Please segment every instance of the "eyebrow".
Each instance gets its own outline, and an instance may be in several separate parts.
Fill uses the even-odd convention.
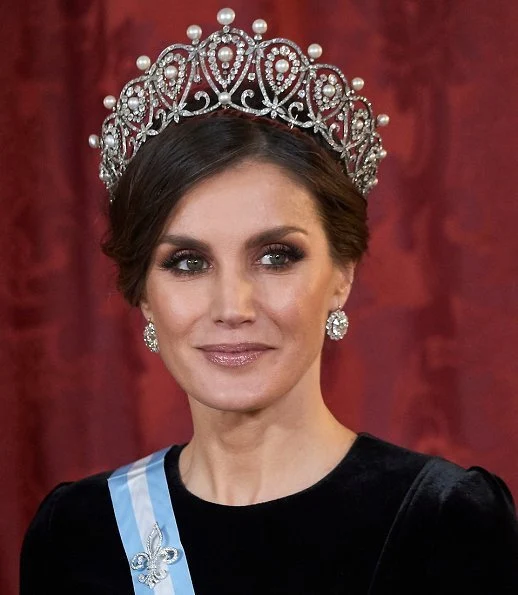
[[[308,232],[304,229],[296,226],[278,226],[255,234],[245,242],[245,248],[248,250],[264,244],[273,243],[282,239],[289,234],[298,232],[308,236]],[[159,244],[169,244],[195,250],[209,252],[211,247],[207,243],[190,236],[171,234],[166,234],[159,239]]]

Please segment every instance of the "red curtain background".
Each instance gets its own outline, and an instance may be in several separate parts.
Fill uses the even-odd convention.
[[[290,37],[304,47],[313,42],[322,43],[325,60],[342,66],[347,77],[362,76],[377,112],[389,112],[392,123],[383,135],[390,155],[381,168],[381,184],[369,199],[373,238],[370,254],[362,266],[348,309],[351,332],[341,344],[326,345],[322,385],[331,408],[346,425],[415,449],[440,454],[463,465],[480,464],[501,475],[518,495],[518,376],[515,357],[518,344],[518,203],[517,198],[518,4],[504,0],[328,0],[233,0],[237,25],[249,29],[254,18],[268,19],[270,34]],[[118,94],[124,82],[137,74],[133,60],[142,53],[155,57],[166,44],[185,39],[185,28],[195,21],[208,33],[216,28],[217,1],[180,2],[176,0],[18,0],[2,11],[1,125],[0,218],[0,392],[1,396],[0,591],[7,595],[17,593],[18,556],[22,535],[40,500],[56,483],[114,467],[167,444],[187,440],[191,429],[185,397],[141,341],[142,319],[115,294],[113,269],[97,248],[103,229],[103,188],[97,178],[97,154],[86,146],[88,134],[98,131],[106,112],[101,99],[108,93]],[[49,560],[59,573],[59,560]]]

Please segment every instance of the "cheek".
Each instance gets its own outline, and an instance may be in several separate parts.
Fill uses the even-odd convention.
[[[207,292],[199,290],[194,291],[182,283],[175,283],[167,279],[163,279],[149,283],[147,289],[148,301],[153,314],[154,321],[159,334],[179,335],[187,331],[207,310],[208,305]]]
[[[266,283],[263,287],[264,294],[262,304],[267,306],[269,315],[278,321],[279,326],[289,329],[292,334],[302,337],[312,336],[316,333],[319,334],[325,323],[328,313],[327,307],[329,282],[315,275],[312,280],[305,277],[301,280],[287,280],[283,283],[277,283],[272,286]]]

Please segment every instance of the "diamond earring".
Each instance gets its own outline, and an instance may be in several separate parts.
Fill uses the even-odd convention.
[[[155,327],[150,318],[148,322],[144,329],[143,336],[144,341],[149,350],[154,353],[159,353],[159,348],[158,341]]]
[[[349,320],[347,316],[341,309],[337,309],[330,314],[327,320],[326,326],[326,330],[329,337],[333,340],[339,340],[343,339],[348,329],[349,324]]]

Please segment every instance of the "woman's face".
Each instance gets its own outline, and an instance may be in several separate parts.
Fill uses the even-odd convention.
[[[191,399],[217,410],[242,412],[260,410],[293,391],[307,390],[308,378],[317,378],[328,313],[345,303],[350,287],[354,267],[339,268],[332,261],[327,240],[312,195],[277,166],[261,162],[244,162],[198,184],[181,199],[165,228],[153,257],[147,280],[145,298],[141,305],[145,317],[154,321],[163,362]]]

